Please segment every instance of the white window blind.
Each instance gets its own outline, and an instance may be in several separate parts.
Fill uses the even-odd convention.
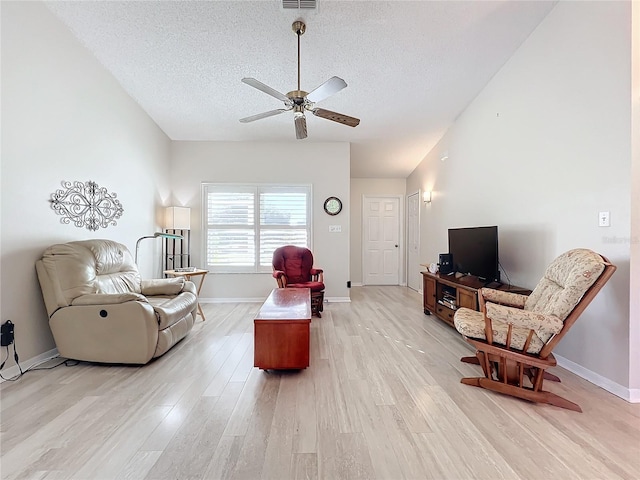
[[[246,185],[214,184],[203,184],[203,210],[206,224],[205,255],[208,269],[221,272],[271,272],[273,251],[278,247],[289,244],[309,247],[310,231],[310,186]]]

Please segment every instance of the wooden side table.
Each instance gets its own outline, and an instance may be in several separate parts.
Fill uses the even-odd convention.
[[[186,272],[179,271],[173,270],[165,270],[164,273],[165,274],[172,277],[177,277],[182,276],[188,281],[190,281],[192,277],[200,276],[200,281],[197,285],[198,304],[198,313],[202,318],[204,322],[206,319],[200,304],[199,301],[200,293],[206,276],[209,272],[208,270],[200,269],[196,268],[195,270]]]

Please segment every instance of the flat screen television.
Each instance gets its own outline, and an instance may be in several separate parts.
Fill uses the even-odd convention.
[[[498,259],[498,226],[487,226],[485,227],[453,228],[448,230],[448,236],[449,252],[452,256],[454,271],[459,273],[477,276],[481,280],[489,282],[500,281]]]

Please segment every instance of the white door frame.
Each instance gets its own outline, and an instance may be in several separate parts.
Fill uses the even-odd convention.
[[[408,233],[409,226],[409,222],[408,218],[409,212],[408,206],[409,198],[414,195],[417,195],[418,201],[418,210],[417,235],[417,239],[419,248],[418,257],[420,257],[420,250],[421,228],[420,229],[421,221],[421,211],[420,211],[422,200],[422,193],[420,189],[416,191],[411,193],[406,196],[406,204],[407,202],[406,210],[407,214],[406,231],[407,231],[406,238],[406,253],[407,251],[406,260],[407,260],[406,265],[407,278],[406,283],[409,287],[409,274],[410,270],[409,265],[409,231]],[[418,292],[422,294],[422,282],[419,282]]]
[[[361,201],[361,214],[362,220],[361,229],[362,235],[361,241],[362,263],[362,285],[366,285],[364,272],[365,272],[366,257],[365,252],[365,204],[367,199],[375,199],[394,198],[398,200],[399,209],[398,216],[398,247],[399,253],[398,270],[399,268],[398,277],[400,286],[406,286],[406,276],[405,237],[404,233],[405,229],[405,202],[404,195],[382,194],[375,195],[373,194],[363,194]]]

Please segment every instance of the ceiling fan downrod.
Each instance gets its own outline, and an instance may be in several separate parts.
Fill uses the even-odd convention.
[[[297,90],[299,91],[301,90],[300,85],[301,84],[300,79],[300,37],[304,34],[306,30],[306,26],[304,22],[299,20],[293,22],[292,26],[292,30],[296,33],[298,42],[297,41],[298,53],[298,58],[297,56],[298,65]]]

